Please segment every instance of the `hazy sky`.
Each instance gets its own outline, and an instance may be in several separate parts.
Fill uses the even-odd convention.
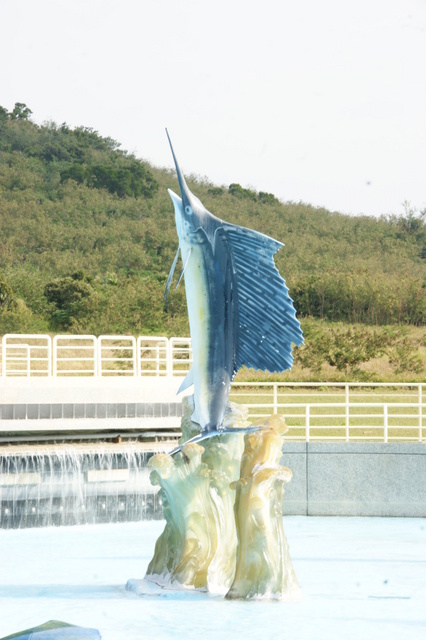
[[[168,126],[183,171],[204,176],[221,185],[236,182],[278,195],[283,200],[302,201],[347,213],[402,213],[405,199],[418,209],[426,208],[426,0],[214,0],[0,0],[0,105],[12,110],[15,101],[24,102],[33,110],[33,120],[89,126],[121,142],[123,147],[158,165],[173,166],[164,130]]]

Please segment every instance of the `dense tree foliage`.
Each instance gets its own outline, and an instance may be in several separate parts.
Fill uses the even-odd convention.
[[[75,163],[71,165],[60,173],[61,182],[71,179],[80,184],[85,184],[89,187],[101,189],[105,188],[112,194],[116,194],[120,197],[129,196],[137,196],[152,197],[153,193],[158,187],[158,183],[155,182],[146,167],[136,160],[130,160],[127,165],[119,167],[102,164],[93,164],[88,166],[83,164]]]
[[[244,188],[238,183],[231,183],[228,188],[228,193],[233,196],[240,199],[247,200],[256,201],[260,202],[264,204],[278,204],[279,202],[273,194],[261,191],[257,192],[252,189]],[[216,187],[216,193],[214,188],[209,190],[209,193],[213,193],[213,195],[220,195]],[[223,190],[219,188],[221,193],[223,193]]]
[[[69,276],[55,280],[46,284],[44,294],[48,302],[52,303],[53,307],[51,318],[53,326],[60,330],[75,329],[79,329],[78,320],[92,314],[94,309],[95,292],[91,284],[91,279],[86,276],[83,271],[79,271]]]
[[[103,138],[90,128],[82,127],[72,130],[65,124],[58,126],[50,122],[40,128],[29,120],[32,111],[22,103],[17,103],[10,114],[4,107],[0,107],[0,130],[1,134],[0,149],[5,152],[19,152],[25,157],[41,160],[44,169],[54,173],[56,180],[59,176],[61,182],[72,180],[80,184],[84,184],[91,188],[104,189],[121,197],[129,196],[151,198],[158,189],[158,185],[147,165],[126,152],[119,149],[120,144],[110,138]]]
[[[13,292],[11,288],[6,281],[0,277],[0,312],[11,308],[15,301]]]
[[[47,123],[39,126],[30,120],[31,110],[21,102],[10,111],[0,106],[0,332],[17,331],[77,330],[91,333],[188,334],[187,313],[183,287],[170,295],[167,313],[162,308],[163,289],[177,246],[173,209],[166,188],[179,189],[173,172],[153,167],[122,150],[117,142],[87,128]],[[234,182],[226,188],[189,175],[190,188],[215,215],[236,224],[248,226],[282,241],[287,245],[276,254],[276,264],[286,280],[300,317],[375,325],[425,325],[426,312],[426,212],[416,212],[407,204],[404,214],[379,218],[346,216],[300,203],[278,201],[272,194],[244,188]],[[335,361],[334,367],[359,366],[342,362],[330,349],[327,362]],[[355,345],[359,334],[349,333],[344,338]],[[340,338],[327,333],[326,339],[337,344]],[[394,362],[401,361],[402,340],[399,354],[393,353]]]

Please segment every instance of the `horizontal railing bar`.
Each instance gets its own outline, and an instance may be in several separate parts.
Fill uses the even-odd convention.
[[[303,408],[308,405],[314,408],[322,408],[335,407],[339,408],[354,407],[358,408],[363,407],[368,408],[375,407],[382,408],[389,403],[313,403],[295,403],[290,405],[282,404],[274,405],[280,408]],[[421,406],[426,408],[426,404],[412,403],[393,403],[391,408],[417,407]],[[272,406],[273,403],[264,404],[262,403],[245,403],[247,406],[263,408]]]
[[[57,346],[56,349],[58,351],[69,351],[73,352],[84,351],[95,351],[94,347],[89,345],[89,346],[80,345],[78,346]]]
[[[77,369],[63,368],[57,368],[56,373],[59,374],[59,373],[65,375],[68,373],[76,373],[80,372],[83,374],[88,372],[89,371],[93,373],[95,373],[95,368],[92,363],[92,365],[84,367],[81,367]]]
[[[160,371],[156,372],[156,375],[160,376],[164,376],[167,375],[167,371],[163,369],[164,370],[158,370]],[[152,374],[152,370],[150,369],[143,369],[139,371],[142,374]]]
[[[92,369],[78,369],[76,370],[58,370],[57,372],[57,376],[60,377],[66,377],[68,376],[81,374],[83,378],[85,376],[90,375],[95,378],[95,371]]]
[[[14,361],[28,361],[28,358],[24,356],[16,355],[8,355],[7,362]],[[31,355],[30,359],[31,361],[44,362],[48,362],[50,358],[44,357],[32,357]]]
[[[396,402],[392,403],[386,402],[373,402],[367,403],[365,402],[345,404],[347,403],[334,403],[326,402],[322,403],[318,402],[313,403],[309,402],[300,403],[278,403],[274,401],[257,403],[253,401],[257,399],[258,396],[251,396],[242,400],[243,404],[250,406],[273,406],[280,409],[295,409],[308,406],[322,408],[334,407],[341,408],[349,407],[354,410],[359,411],[368,407],[370,408],[387,406],[390,410],[395,411],[404,408],[424,408],[426,407],[425,403],[411,402]],[[233,400],[234,398],[231,393],[230,399]]]
[[[10,373],[16,372],[29,371],[27,372],[32,374],[36,373],[47,373],[47,369],[31,369],[30,372],[27,368],[25,369],[11,369],[7,368],[7,372]]]
[[[97,358],[87,357],[71,357],[69,358],[59,358],[57,361],[58,364],[62,364],[66,362],[95,362]]]
[[[102,357],[102,362],[133,362],[133,358],[126,357],[120,358],[115,358],[109,357],[111,358],[104,357],[103,359]]]
[[[281,381],[273,382],[240,382],[233,382],[233,386],[273,386],[273,385],[289,387],[315,387],[319,388],[324,387],[347,387],[345,386],[354,387],[411,387],[426,386],[426,383],[421,383],[413,382],[409,383],[401,382],[387,382],[383,383],[377,382],[311,382],[285,382]]]
[[[344,419],[347,417],[343,414],[315,414],[311,413],[310,415],[311,419],[325,420],[326,419]],[[350,418],[356,420],[374,418],[379,419],[383,419],[383,413],[377,414],[373,414],[369,413],[360,415],[350,416]]]
[[[375,396],[379,395],[384,398],[385,398],[382,403],[387,404],[395,404],[394,398],[407,397],[412,398],[416,398],[418,394],[396,394],[387,397],[380,394],[375,394]],[[231,389],[230,395],[234,397],[245,397],[253,393],[249,391],[245,392],[236,392]],[[262,392],[256,393],[256,397],[273,397],[273,389],[271,389],[270,392]],[[358,398],[352,394],[351,394],[350,398],[352,403],[357,405],[361,404],[360,398],[366,396],[358,396]],[[279,393],[277,399],[281,400],[285,398],[287,401],[286,403],[280,402],[280,404],[287,404],[291,405],[298,404],[295,402],[288,402],[288,397],[282,396]],[[302,394],[293,397],[298,400],[302,398],[308,398],[312,397],[312,394]],[[321,398],[325,396],[325,394],[321,394]],[[334,396],[338,398],[342,398],[342,396],[336,396]],[[332,397],[331,395],[326,397]]]
[[[396,393],[388,394],[379,393],[373,395],[379,395],[384,398],[390,398],[385,402],[392,402],[392,398],[407,397],[417,397],[417,393],[406,393],[400,394]],[[313,393],[288,394],[278,393],[277,396],[279,398],[284,398],[288,399],[290,397],[298,398],[311,397]],[[367,398],[373,396],[370,394],[359,394],[355,392],[350,394],[351,399],[355,401],[359,398]],[[340,398],[345,394],[328,394],[321,392],[321,397],[336,397]],[[233,395],[244,396],[244,392],[233,392]],[[271,393],[267,394],[265,391],[264,395],[271,395],[273,390],[271,390]]]
[[[131,375],[136,378],[135,372],[133,370],[129,369],[102,369],[101,372],[102,375],[106,374],[123,375]]]
[[[131,346],[103,346],[99,347],[100,351],[133,351],[133,347]]]
[[[139,352],[141,358],[145,353],[153,354],[157,357],[163,358],[167,358],[168,354],[167,350],[162,349],[158,349],[158,350],[154,348],[150,349],[146,348],[147,349],[140,349]]]

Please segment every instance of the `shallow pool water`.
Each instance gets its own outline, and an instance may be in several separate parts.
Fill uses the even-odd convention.
[[[290,640],[346,638],[351,639],[423,640],[426,636],[426,520],[406,518],[331,518],[285,517],[284,525],[302,597],[298,602],[230,602],[203,594],[161,592],[139,597],[125,589],[127,580],[143,578],[157,538],[164,526],[163,521],[0,531],[0,637],[55,618],[74,624],[98,628],[105,640],[182,638],[207,640],[221,638],[285,638]]]

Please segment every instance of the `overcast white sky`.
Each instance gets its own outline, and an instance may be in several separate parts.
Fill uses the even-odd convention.
[[[284,200],[302,201],[346,213],[402,213],[405,199],[418,209],[426,208],[426,0],[152,0],[0,0],[0,105],[12,110],[15,101],[24,102],[33,110],[33,120],[89,126],[121,142],[123,147],[160,166],[173,166],[163,127],[168,126],[183,171],[206,176],[219,185],[234,182],[272,193]]]

